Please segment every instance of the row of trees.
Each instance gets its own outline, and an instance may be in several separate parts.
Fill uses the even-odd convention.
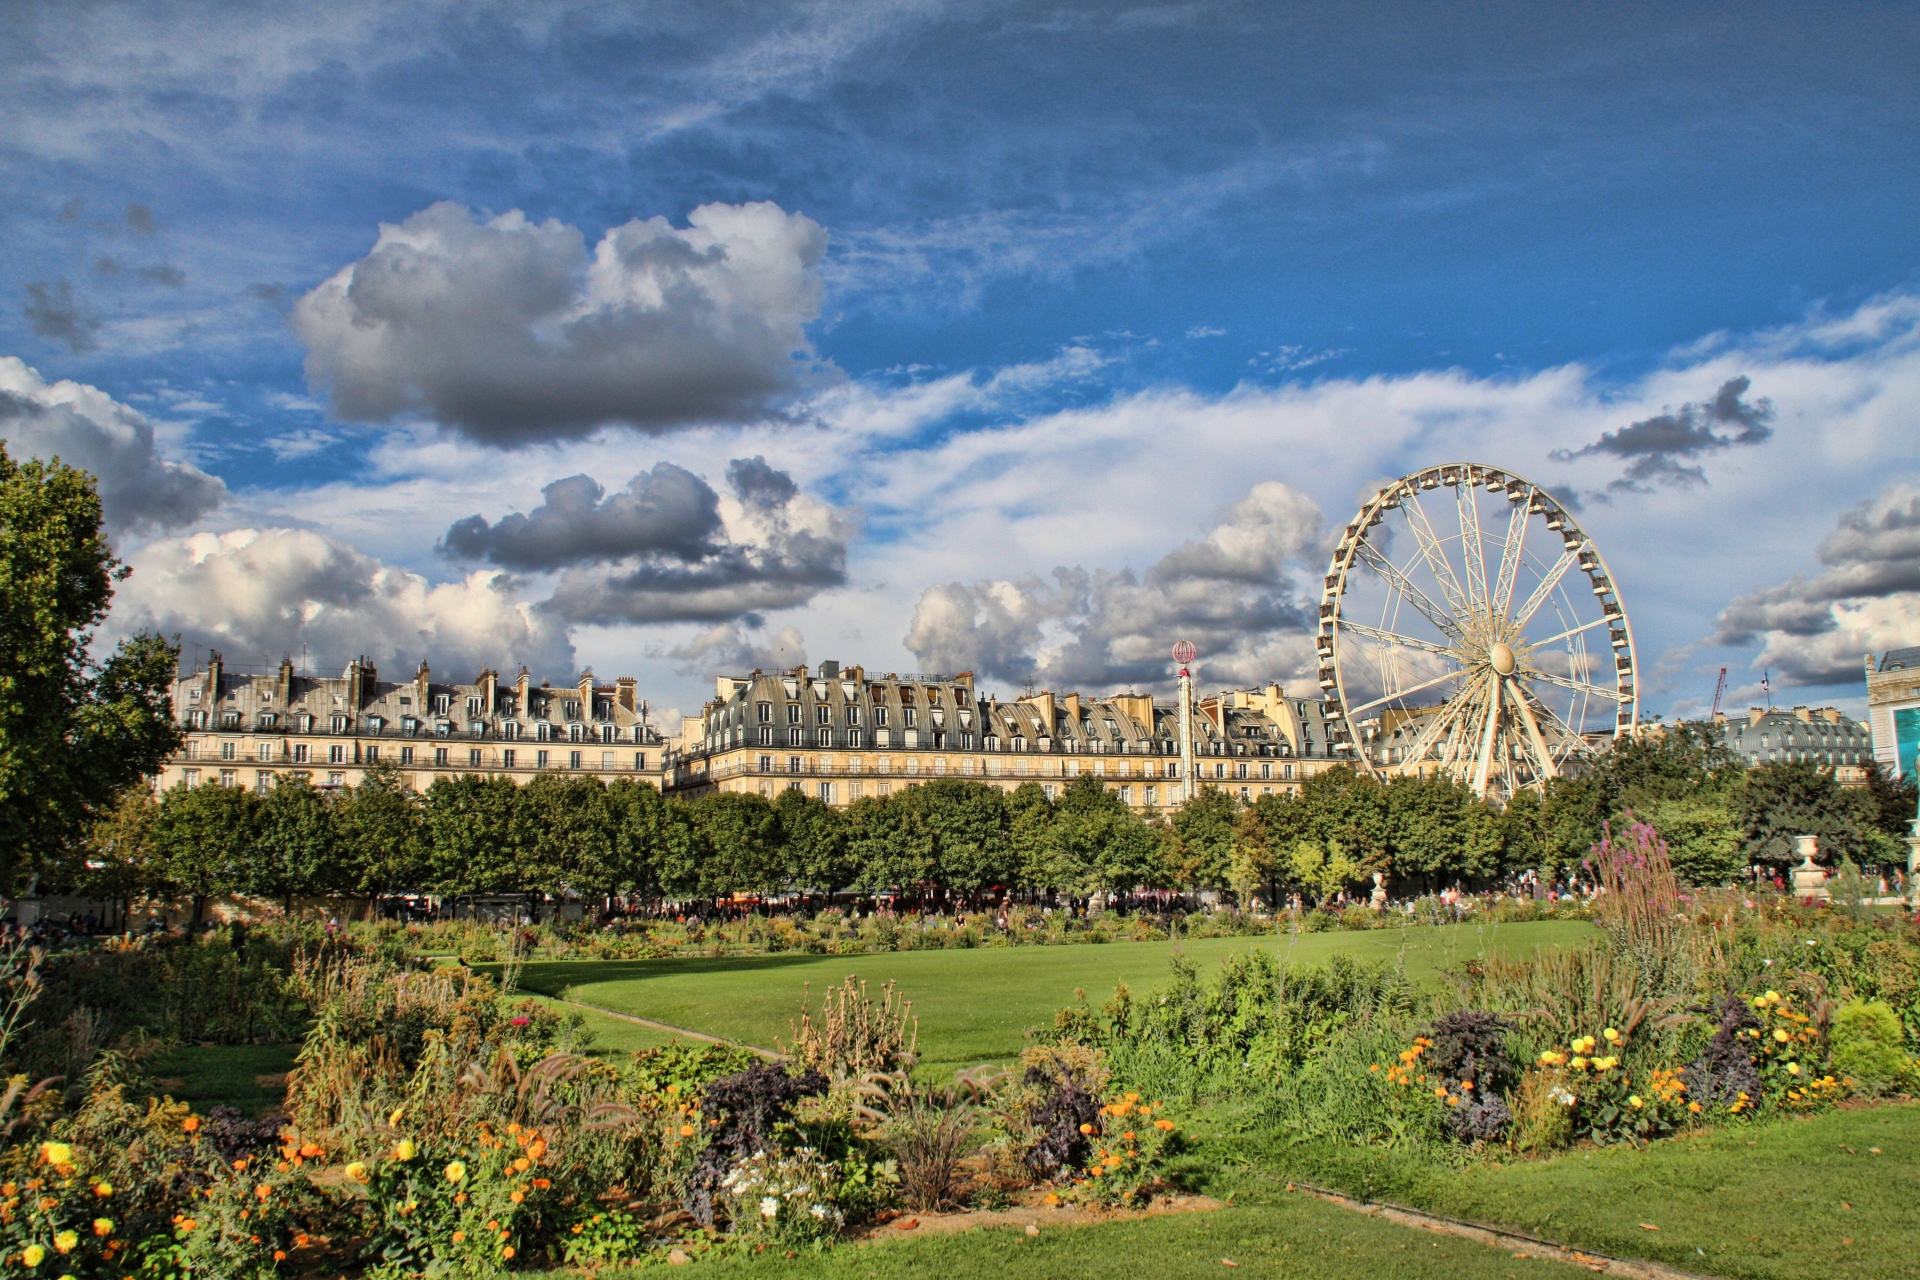
[[[682,803],[641,783],[551,773],[519,786],[502,777],[449,776],[416,794],[394,768],[372,770],[357,788],[328,794],[291,777],[264,795],[225,786],[178,787],[161,797],[131,787],[85,845],[84,885],[102,896],[253,894],[273,898],[342,894],[534,892],[677,899],[886,889],[962,902],[992,891],[1080,894],[1153,888],[1229,890],[1242,900],[1297,890],[1321,900],[1384,871],[1400,890],[1493,880],[1524,869],[1573,874],[1604,828],[1632,813],[1663,831],[1682,880],[1709,885],[1735,880],[1751,861],[1787,863],[1794,833],[1819,833],[1829,855],[1871,865],[1905,854],[1888,830],[1913,803],[1912,787],[1839,788],[1829,773],[1801,764],[1742,770],[1707,733],[1685,730],[1623,744],[1582,773],[1496,807],[1451,778],[1375,780],[1340,767],[1306,780],[1298,794],[1265,795],[1250,805],[1210,788],[1163,820],[1141,818],[1095,780],[1083,776],[1053,800],[1035,783],[1009,793],[981,783],[944,778],[836,810],[793,789],[772,800],[731,792]]]

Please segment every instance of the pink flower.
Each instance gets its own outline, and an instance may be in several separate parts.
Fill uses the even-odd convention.
[[[523,1016],[511,1018],[511,1025],[516,1026],[525,1026],[530,1024],[530,1018]]]

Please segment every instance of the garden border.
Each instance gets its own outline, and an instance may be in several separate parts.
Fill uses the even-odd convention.
[[[1683,1271],[1652,1261],[1618,1258],[1588,1250],[1580,1250],[1514,1230],[1502,1229],[1383,1201],[1364,1200],[1294,1179],[1285,1183],[1287,1192],[1302,1192],[1351,1211],[1384,1218],[1406,1226],[1500,1247],[1526,1246],[1530,1254],[1628,1280],[1714,1280],[1703,1274]]]

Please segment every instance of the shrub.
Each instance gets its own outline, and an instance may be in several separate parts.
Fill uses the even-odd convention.
[[[713,1226],[716,1221],[716,1209],[725,1209],[724,1184],[733,1166],[753,1155],[774,1149],[776,1126],[791,1122],[793,1105],[802,1098],[826,1092],[827,1078],[814,1071],[795,1078],[775,1066],[760,1061],[737,1074],[713,1081],[703,1090],[701,1110],[714,1127],[687,1180],[685,1207],[701,1225]]]
[[[912,1002],[902,999],[891,980],[883,988],[880,1002],[868,998],[866,984],[850,976],[839,986],[827,990],[823,995],[817,1021],[803,1003],[790,1046],[780,1046],[805,1071],[817,1072],[833,1083],[911,1068],[916,1056],[918,1020],[911,1015]]]
[[[1505,1047],[1510,1024],[1496,1015],[1479,1011],[1458,1011],[1440,1017],[1426,1037],[1429,1070],[1436,1073],[1450,1109],[1449,1124],[1456,1136],[1469,1141],[1489,1141],[1503,1134],[1512,1115],[1501,1093],[1512,1081],[1515,1069]]]
[[[961,1161],[972,1152],[984,1119],[976,1101],[990,1093],[990,1085],[999,1073],[989,1070],[978,1075],[960,1072],[952,1085],[940,1088],[915,1086],[904,1071],[871,1079],[864,1092],[875,1106],[867,1114],[880,1121],[878,1137],[895,1158],[900,1193],[910,1207],[924,1213],[955,1207],[962,1198]]]
[[[1830,1032],[1832,1068],[1849,1082],[1857,1091],[1870,1096],[1884,1091],[1899,1081],[1910,1066],[1903,1048],[1903,1029],[1893,1009],[1885,1002],[1854,1000],[1841,1007],[1834,1016]]]

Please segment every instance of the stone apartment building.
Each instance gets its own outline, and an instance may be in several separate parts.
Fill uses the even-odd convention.
[[[1744,717],[1721,712],[1714,715],[1714,723],[1723,730],[1725,744],[1750,768],[1766,763],[1791,761],[1810,762],[1832,770],[1843,785],[1865,786],[1868,766],[1874,755],[1874,740],[1867,726],[1850,719],[1834,707],[1812,708],[1798,705],[1790,709],[1749,708]]]
[[[794,788],[838,807],[932,780],[958,777],[1011,790],[1033,781],[1054,794],[1078,776],[1094,776],[1138,812],[1175,808],[1184,797],[1177,707],[1160,704],[1150,695],[1127,693],[1098,698],[1042,691],[1007,702],[977,694],[972,675],[875,674],[827,660],[816,667],[718,677],[715,697],[697,717],[687,717],[667,771],[667,790],[689,798],[721,791],[772,796]],[[1195,782],[1224,788],[1245,799],[1297,788],[1302,778],[1334,764],[1324,701],[1287,698],[1276,684],[1197,700],[1193,728]]]
[[[301,676],[286,659],[275,673],[230,673],[216,651],[204,666],[174,681],[171,704],[187,740],[156,777],[157,788],[212,782],[267,790],[282,776],[299,775],[326,789],[353,786],[377,763],[397,765],[414,788],[424,790],[437,775],[470,773],[501,774],[522,782],[542,770],[581,772],[608,779],[625,776],[661,786],[666,742],[652,724],[631,677],[599,685],[588,672],[573,686],[534,685],[524,667],[510,684],[484,669],[472,683],[436,682],[424,661],[407,682],[381,681],[372,661],[359,657],[338,677]]]

